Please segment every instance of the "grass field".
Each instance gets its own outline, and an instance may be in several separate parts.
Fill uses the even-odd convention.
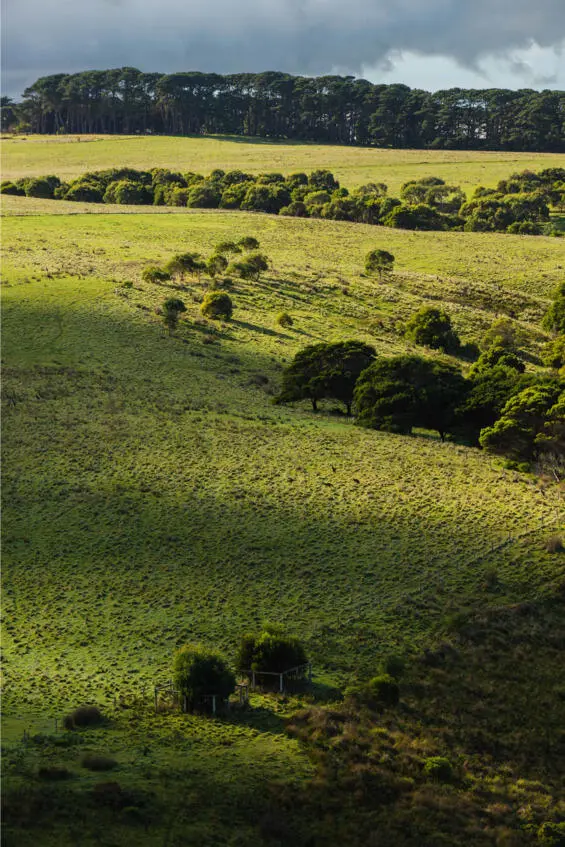
[[[478,185],[493,186],[513,172],[563,166],[564,155],[493,152],[395,150],[385,150],[304,143],[272,142],[261,139],[244,139],[237,137],[57,136],[6,137],[2,143],[2,179],[9,179],[54,173],[62,179],[71,179],[86,171],[123,166],[145,169],[158,166],[186,172],[190,170],[207,174],[217,167],[226,170],[239,169],[253,173],[279,171],[285,174],[322,168],[329,168],[347,189],[375,181],[385,182],[394,196],[405,181],[432,175],[439,176],[451,184],[458,184],[468,193]]]
[[[152,685],[170,677],[172,651],[187,640],[219,647],[232,660],[239,636],[267,620],[279,621],[303,639],[314,664],[316,697],[325,698],[355,677],[369,675],[390,652],[411,656],[445,638],[451,620],[463,611],[540,600],[563,575],[562,558],[548,553],[545,542],[561,525],[553,492],[474,449],[440,441],[427,432],[410,438],[360,430],[326,404],[322,414],[272,405],[284,364],[306,343],[354,337],[371,342],[382,354],[407,349],[396,326],[424,302],[445,304],[464,340],[477,340],[497,314],[514,317],[525,334],[533,368],[543,334],[538,325],[565,265],[565,244],[559,239],[455,233],[415,233],[334,222],[221,212],[157,212],[13,198],[6,203],[3,230],[4,671],[5,743],[10,784],[25,790],[41,765],[63,763],[75,774],[68,788],[47,784],[21,814],[44,816],[41,834],[15,820],[17,844],[187,844],[260,844],[256,817],[262,813],[266,785],[282,780],[305,783],[313,768],[298,743],[283,733],[282,719],[297,707],[296,699],[255,695],[252,710],[227,721],[150,714]],[[199,169],[238,167],[291,170],[342,163],[343,182],[365,181],[370,156],[383,157],[401,182],[417,154],[384,152],[290,145],[239,144],[234,141],[137,138],[65,143],[65,139],[6,143],[9,174],[82,171],[119,164],[179,166],[185,149],[198,145]],[[273,265],[261,282],[233,282],[234,319],[224,325],[200,319],[199,304],[210,280],[190,280],[182,290],[140,282],[143,267],[184,249],[209,253],[215,242],[255,234]],[[124,817],[73,816],[68,809],[103,779],[117,779],[129,792],[148,792],[166,813],[147,830]],[[97,702],[113,718],[110,728],[81,733],[77,745],[61,746],[66,735],[54,734],[54,720],[82,702]],[[483,167],[496,182],[503,157],[440,153],[436,157],[471,181]],[[390,282],[380,284],[361,275],[364,254],[374,245],[393,251],[398,267]],[[189,306],[175,337],[168,337],[155,310],[173,292]],[[83,752],[112,754],[119,766],[110,776],[80,769]],[[43,743],[21,745],[22,730],[51,736]],[[275,316],[284,309],[294,317],[294,327],[281,330]],[[518,167],[508,160],[501,176]]]

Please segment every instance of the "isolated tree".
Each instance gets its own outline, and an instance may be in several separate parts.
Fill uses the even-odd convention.
[[[187,698],[189,708],[193,709],[199,702],[203,695],[215,695],[220,701],[227,700],[235,688],[235,677],[224,659],[220,654],[195,645],[184,645],[175,654],[173,666],[173,679],[182,696]]]
[[[233,312],[233,304],[231,299],[227,293],[223,291],[213,291],[207,293],[204,298],[201,308],[201,312],[203,316],[213,319],[220,319],[229,320]]]
[[[305,399],[310,400],[313,411],[317,411],[319,399],[331,398],[344,402],[348,414],[351,414],[355,385],[359,376],[370,364],[376,356],[375,349],[364,342],[352,341],[311,345],[298,352],[292,362],[283,372],[283,385],[275,402],[287,403]]]
[[[380,279],[388,275],[393,271],[395,259],[394,255],[384,250],[376,249],[368,253],[365,260],[365,269],[369,274],[377,273]]]
[[[446,363],[415,356],[397,356],[377,360],[359,376],[355,390],[354,397],[358,424],[370,428],[405,434],[410,434],[415,426],[438,431],[442,440],[456,423],[456,410],[462,403],[467,389],[466,382],[458,368]]]
[[[447,353],[454,353],[460,348],[460,341],[452,326],[450,316],[444,311],[434,307],[424,307],[413,315],[406,325],[404,336],[415,344],[442,350]]]
[[[162,307],[164,320],[170,335],[173,335],[177,327],[180,315],[186,311],[186,307],[183,301],[177,298],[170,298],[165,300]]]

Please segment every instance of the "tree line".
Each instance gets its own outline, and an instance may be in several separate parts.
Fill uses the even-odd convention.
[[[565,92],[545,90],[470,89],[450,88],[433,93],[399,84],[376,84],[350,76],[302,77],[279,72],[228,74],[184,72],[170,74],[144,73],[133,67],[88,71],[72,74],[62,73],[41,77],[25,90],[21,103],[14,104],[7,98],[2,130],[12,127],[39,133],[106,133],[225,134],[385,147],[565,152]]]
[[[389,196],[387,185],[380,182],[367,184],[350,191],[341,185],[329,170],[319,169],[307,174],[302,172],[285,175],[275,172],[255,175],[238,170],[226,171],[217,168],[207,176],[190,171],[182,173],[160,168],[144,171],[127,168],[116,168],[108,170],[86,173],[69,183],[62,182],[57,176],[33,177],[1,182],[0,193],[84,202],[102,202],[110,204],[165,205],[181,207],[234,209],[299,217],[312,217],[363,223],[415,230],[492,231],[534,235],[561,235],[561,230],[550,219],[551,210],[563,210],[565,206],[565,168],[550,168],[537,173],[525,171],[500,181],[496,188],[478,187],[469,200],[459,186],[447,184],[443,179],[432,176],[410,181],[402,186],[399,198]]]

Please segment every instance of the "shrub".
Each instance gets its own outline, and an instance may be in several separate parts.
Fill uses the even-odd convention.
[[[95,726],[101,724],[104,720],[103,716],[98,707],[94,706],[82,706],[77,708],[71,713],[65,717],[64,722],[65,729],[71,729],[77,727]]]
[[[559,369],[565,366],[565,334],[561,334],[545,345],[542,351],[542,361],[545,366],[555,369]]]
[[[545,847],[565,847],[565,822],[556,823],[554,822],[546,822],[538,829],[537,836],[538,842]]]
[[[117,767],[117,761],[110,757],[94,754],[87,754],[82,758],[81,763],[82,767],[92,771],[108,771]]]
[[[308,217],[308,211],[306,205],[301,201],[293,201],[289,204],[281,208],[278,214],[285,216]]]
[[[285,312],[281,312],[277,317],[276,321],[279,326],[285,328],[293,326],[294,321],[290,315]]]
[[[431,307],[422,307],[409,321],[406,326],[405,333],[406,338],[416,344],[442,350],[447,353],[456,352],[460,345],[460,340],[452,328],[450,316],[445,311]]]
[[[285,634],[282,629],[276,626],[269,625],[259,634],[246,634],[242,637],[236,661],[237,669],[243,673],[250,670],[280,673],[303,664],[307,662],[306,654],[303,646],[299,639]]]
[[[92,182],[85,180],[79,180],[72,183],[64,193],[64,200],[80,202],[93,202],[98,203],[103,201],[104,191],[100,184],[96,182]],[[58,196],[57,193],[61,187],[55,190],[55,195]]]
[[[217,185],[212,182],[203,182],[192,187],[188,194],[186,206],[194,208],[218,208],[221,198],[221,193]]]
[[[45,177],[31,178],[25,180],[24,187],[26,196],[31,197],[47,199],[53,199],[55,190],[60,184],[59,178],[55,176],[49,176]]]
[[[13,182],[8,180],[4,180],[0,185],[0,194],[5,194],[19,196],[25,196],[25,191],[23,187],[17,185]]]
[[[158,283],[165,282],[171,279],[171,277],[169,273],[163,269],[156,266],[151,266],[144,269],[142,273],[142,281],[149,283]]]
[[[329,170],[319,169],[312,172],[309,176],[308,181],[308,185],[312,187],[312,189],[332,192],[340,188],[339,183]]]
[[[220,254],[241,253],[242,251],[241,247],[233,241],[224,241],[217,244],[214,249],[214,253]]]
[[[453,778],[453,768],[451,762],[447,758],[439,756],[426,758],[424,765],[424,771],[427,776],[435,780],[442,782],[450,782]]]
[[[390,674],[386,673],[374,677],[367,683],[367,692],[369,704],[379,706],[394,706],[398,704],[400,695],[399,684]]]
[[[206,294],[201,307],[201,313],[206,317],[214,319],[218,319],[222,318],[228,321],[231,317],[233,312],[233,304],[231,299],[227,293],[223,291],[213,291]]]
[[[235,689],[235,676],[221,655],[194,645],[185,645],[176,652],[174,660],[174,681],[182,696],[187,698],[191,708],[195,707],[203,695],[215,695],[221,700],[226,700]]]
[[[151,192],[142,182],[129,179],[122,179],[110,183],[105,191],[103,199],[105,203],[127,205],[140,205],[152,203],[153,198]]]

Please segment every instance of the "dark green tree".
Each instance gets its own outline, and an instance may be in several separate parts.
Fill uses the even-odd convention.
[[[183,301],[177,298],[169,298],[164,301],[162,309],[163,311],[164,321],[169,331],[169,335],[173,335],[178,325],[180,314],[186,312],[186,307]]]
[[[507,456],[516,460],[531,461],[535,456],[540,444],[540,440],[550,417],[550,410],[561,400],[557,408],[557,417],[559,418],[563,406],[561,390],[557,384],[546,383],[533,385],[511,397],[503,408],[501,416],[493,426],[483,429],[480,435],[480,444],[487,451]]]
[[[441,350],[447,353],[456,353],[460,347],[460,341],[452,326],[450,316],[444,311],[434,307],[423,307],[406,323],[405,337],[415,344]]]
[[[214,695],[221,701],[226,701],[235,689],[235,677],[224,659],[220,654],[195,645],[184,645],[175,654],[173,666],[173,680],[182,697],[186,698],[190,710],[199,705],[202,697],[206,695]]]
[[[467,388],[465,379],[457,368],[444,362],[413,356],[399,356],[376,361],[360,375],[354,394],[354,401],[357,412],[357,423],[366,427],[410,435],[414,427],[438,430],[442,440],[456,425],[456,410],[463,402]]]
[[[359,376],[375,358],[376,353],[373,347],[362,342],[352,341],[311,345],[298,352],[292,362],[284,371],[281,391],[276,400],[279,403],[287,403],[305,399],[311,400],[313,411],[317,411],[319,401],[324,398],[332,398],[344,403],[348,414],[351,414],[355,385]]]
[[[395,258],[393,254],[384,250],[376,249],[371,251],[366,255],[365,262],[365,271],[370,274],[377,273],[380,279],[390,274],[394,267]]]

